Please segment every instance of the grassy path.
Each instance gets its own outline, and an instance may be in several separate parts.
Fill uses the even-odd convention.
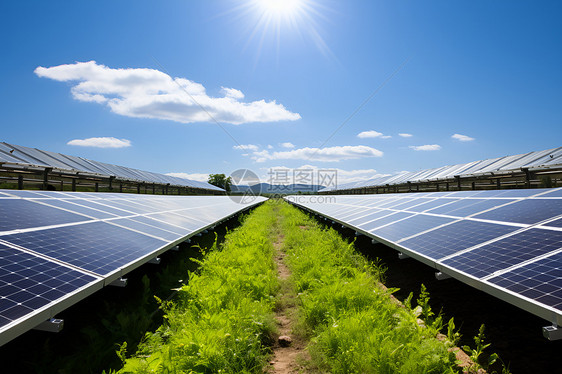
[[[198,274],[190,274],[189,283],[183,286],[176,299],[162,304],[167,322],[155,332],[149,334],[133,356],[124,360],[123,373],[280,373],[303,372],[357,373],[458,373],[454,354],[449,351],[451,344],[436,338],[442,320],[435,317],[422,297],[417,307],[403,307],[391,300],[389,290],[379,286],[380,267],[369,263],[333,230],[325,229],[298,209],[279,201],[269,201],[252,212],[238,229],[228,234],[222,248],[215,248],[207,254]],[[289,335],[293,341],[289,348],[281,347],[277,339],[278,335]],[[418,325],[418,317],[424,317],[426,324]]]

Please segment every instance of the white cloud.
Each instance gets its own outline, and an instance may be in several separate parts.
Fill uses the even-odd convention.
[[[259,147],[259,146],[251,144],[246,144],[248,145],[241,145],[233,146],[233,149],[239,150],[250,151],[258,151]]]
[[[284,106],[273,101],[262,100],[250,102],[239,101],[245,97],[238,89],[222,87],[221,91],[224,97],[212,97],[207,94],[204,86],[184,78],[173,78],[159,70],[144,68],[134,68],[114,69],[91,61],[47,67],[36,67],[35,75],[59,81],[72,82],[71,93],[76,100],[107,105],[114,113],[130,117],[164,119],[183,123],[216,121],[234,124],[257,122],[293,121],[301,118],[299,114],[288,111]]]
[[[190,174],[181,172],[173,173],[166,173],[166,175],[187,179],[198,181],[207,182],[209,174],[199,173],[194,173]]]
[[[295,148],[295,145],[290,142],[283,142],[285,143],[280,143],[281,147],[286,148],[291,148],[289,149]]]
[[[335,147],[319,148],[306,148],[294,149],[289,151],[271,152],[264,150],[253,153],[252,158],[253,159],[258,162],[264,162],[268,160],[292,159],[301,160],[336,162],[343,160],[356,159],[368,157],[383,157],[383,152],[374,148],[366,146],[333,146]]]
[[[268,145],[267,147],[268,149],[272,149],[275,148],[271,145]]]
[[[374,169],[345,170],[338,168],[332,168],[326,169],[313,165],[306,164],[296,168],[291,168],[284,166],[276,166],[265,168],[261,168],[264,174],[260,177],[262,182],[277,184],[286,184],[299,183],[299,179],[294,177],[296,171],[298,176],[300,171],[304,171],[306,175],[306,171],[312,171],[312,184],[322,184],[322,182],[319,178],[319,172],[325,171],[331,174],[335,171],[338,185],[346,183],[357,182],[384,176],[388,176],[391,174],[380,174]],[[282,173],[279,175],[285,175],[289,178],[283,183],[278,183],[284,181],[275,181],[276,176],[281,171],[286,171],[286,173]],[[310,182],[306,182],[303,184],[310,184]]]
[[[409,138],[413,136],[414,135],[407,133],[400,133],[398,134],[400,137]]]
[[[245,96],[241,91],[236,89],[232,88],[221,87],[221,93],[222,93],[227,97],[228,97],[232,98],[236,100],[240,100],[244,98]]]
[[[436,144],[432,144],[432,145],[411,146],[408,147],[416,151],[436,151],[441,149],[441,146]]]
[[[77,139],[71,140],[67,142],[68,145],[77,146],[87,147],[108,148],[122,148],[131,146],[131,141],[126,139],[119,139],[112,137],[91,137],[93,138],[81,139]]]
[[[451,136],[451,138],[464,142],[472,141],[476,139],[465,135],[457,134],[455,134]]]
[[[393,137],[389,135],[384,135],[383,133],[375,131],[376,130],[371,130],[369,131],[364,131],[358,134],[357,137],[362,138],[378,138],[387,139]]]

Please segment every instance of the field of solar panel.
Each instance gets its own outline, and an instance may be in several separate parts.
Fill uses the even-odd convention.
[[[243,198],[221,196],[169,196],[2,190],[0,196],[0,344],[4,344],[31,329],[38,328],[52,330],[58,328],[56,317],[71,306],[110,285],[124,285],[124,276],[185,241],[209,230],[235,215],[264,201],[262,197],[246,203]],[[315,215],[330,226],[350,228],[355,234],[386,246],[418,261],[424,269],[435,269],[439,279],[452,278],[543,319],[543,335],[550,340],[558,340],[562,335],[558,327],[562,320],[562,189],[534,189],[367,195],[309,196],[298,195],[285,197],[287,201]],[[536,336],[540,335],[540,325],[536,325]]]
[[[0,314],[0,345],[5,343],[22,333],[41,324],[76,302],[109,285],[122,283],[121,277],[143,264],[148,262],[192,236],[211,228],[228,218],[266,199],[258,197],[250,203],[224,196],[168,196],[82,193],[65,192],[2,190],[0,194]]]
[[[528,189],[520,190],[466,191],[412,194],[397,194],[350,196],[345,195],[316,197],[291,196],[286,199],[301,207],[351,228],[422,262],[436,269],[446,276],[451,276],[535,314],[552,323],[554,327],[546,329],[545,334],[549,339],[557,339],[559,332],[555,327],[562,324],[562,291],[560,254],[562,250],[562,233],[559,222],[562,216],[562,189]]]

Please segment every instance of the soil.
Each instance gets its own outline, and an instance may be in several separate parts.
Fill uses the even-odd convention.
[[[275,252],[275,259],[278,271],[278,277],[286,287],[282,287],[279,306],[275,316],[278,327],[278,334],[282,339],[277,340],[273,348],[273,358],[270,362],[270,373],[278,373],[282,374],[297,373],[303,372],[305,368],[301,363],[307,359],[306,342],[299,336],[294,334],[294,327],[297,308],[295,295],[292,287],[288,287],[288,279],[291,273],[284,261],[285,253],[281,251],[284,236],[280,235],[276,243],[274,243]],[[283,337],[290,337],[290,343],[288,346],[286,341]]]

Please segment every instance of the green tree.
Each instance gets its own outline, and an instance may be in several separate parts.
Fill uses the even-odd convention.
[[[224,189],[228,192],[232,191],[231,190],[231,184],[232,182],[231,177],[226,177],[225,174],[210,174],[208,178],[208,183],[212,184],[213,185]]]

